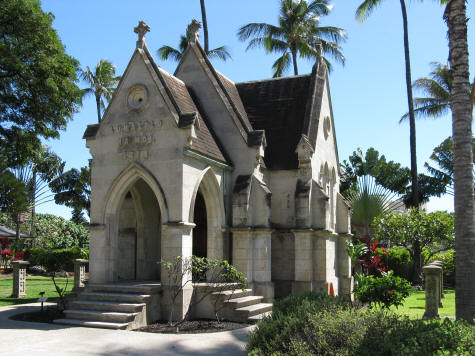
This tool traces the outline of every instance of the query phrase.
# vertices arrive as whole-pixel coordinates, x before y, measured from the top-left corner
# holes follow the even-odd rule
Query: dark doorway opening
[[[207,257],[207,215],[205,202],[202,193],[198,192],[195,200],[194,211],[194,224],[196,225],[193,230],[193,239],[192,254],[199,257]]]

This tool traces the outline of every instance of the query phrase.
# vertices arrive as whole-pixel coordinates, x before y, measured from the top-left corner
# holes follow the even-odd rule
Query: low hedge
[[[76,259],[88,259],[89,254],[89,250],[77,247],[66,249],[58,249],[30,248],[25,250],[25,259],[29,261],[31,265],[38,265],[44,267],[49,272],[67,271],[70,272],[74,270],[74,266],[73,261]]]
[[[358,311],[339,299],[308,292],[304,297],[290,297],[276,302],[273,314],[259,323],[254,331],[250,333],[247,350],[250,355],[390,355],[450,355],[454,354],[467,355],[475,354],[475,329],[464,321],[439,320],[433,321],[413,320],[386,310],[374,310]]]

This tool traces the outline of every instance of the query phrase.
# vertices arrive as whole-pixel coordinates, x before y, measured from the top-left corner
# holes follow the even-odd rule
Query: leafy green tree
[[[426,162],[425,166],[430,173],[435,177],[447,183],[446,193],[454,196],[453,184],[454,186],[454,164],[453,145],[453,141],[451,137],[447,137],[441,144],[434,148],[432,155],[429,158],[439,166],[437,168]],[[472,138],[472,152],[475,153],[475,138]],[[473,158],[473,164],[475,164],[475,160]],[[475,179],[473,183],[475,188]],[[473,165],[472,168],[473,171]]]
[[[115,91],[117,85],[121,78],[120,76],[116,76],[114,64],[108,60],[103,59],[98,62],[93,72],[88,65],[85,69],[80,69],[81,78],[91,86],[82,90],[82,98],[90,95],[94,95],[96,103],[98,119],[99,123],[101,120],[101,114],[105,107],[104,99],[110,101]]]
[[[15,152],[26,154],[30,148],[40,146],[39,136],[46,138],[59,138],[59,130],[65,129],[67,122],[78,109],[80,102],[80,89],[76,86],[78,62],[66,54],[64,47],[52,25],[54,17],[51,13],[43,13],[38,0],[2,0],[0,4],[1,19],[0,24],[0,149],[5,148],[15,157]]]
[[[470,97],[470,87],[468,53],[466,0],[452,0],[448,1],[442,0],[441,3],[447,3],[444,15],[448,28],[449,52],[449,60],[452,81],[451,96],[452,121],[454,148],[454,189],[456,257],[456,317],[474,323],[475,317],[475,260],[475,230],[474,215],[473,162],[472,107],[475,96],[475,90]]]
[[[409,49],[408,24],[405,0],[400,0],[403,22],[404,46],[406,77],[407,96],[409,112],[410,138],[411,172],[412,193],[414,192],[411,197],[411,205],[415,207],[419,206],[420,201],[417,166],[416,139],[416,134],[414,108],[412,86]],[[383,0],[364,0],[359,6],[356,11],[356,18],[361,22],[367,19],[378,6],[380,6]]]
[[[65,172],[56,179],[50,183],[49,187],[53,193],[55,193],[54,199],[56,204],[64,205],[73,209],[72,216],[72,221],[78,224],[84,224],[86,221],[82,213],[85,211],[89,214],[90,204],[90,195],[91,191],[90,182],[90,168],[86,166],[79,170],[74,168]]]
[[[409,212],[409,214],[399,214],[391,212],[381,215],[375,219],[372,226],[375,238],[381,241],[389,242],[393,246],[401,246],[408,249],[414,262],[412,280],[417,283],[421,282],[422,262],[422,249],[426,250],[429,258],[434,254],[448,249],[453,248],[455,242],[454,237],[454,218],[453,214],[439,211],[430,213],[426,213],[413,208]]]
[[[263,46],[267,53],[275,52],[283,55],[273,63],[274,77],[280,77],[293,63],[294,75],[298,75],[297,57],[298,53],[301,58],[314,59],[319,55],[318,46],[321,45],[323,54],[327,55],[344,65],[345,58],[342,52],[340,44],[346,39],[345,31],[341,28],[330,26],[319,26],[320,18],[329,14],[332,7],[328,0],[316,0],[310,1],[298,0],[281,0],[278,26],[265,23],[251,23],[241,27],[238,32],[238,38],[242,41],[246,41],[252,37],[246,50]],[[325,58],[328,68],[331,69],[330,62]]]
[[[188,45],[191,36],[190,32],[187,27],[186,35],[181,35],[178,50],[170,46],[166,45],[163,46],[158,49],[157,54],[160,59],[165,60],[171,59],[175,61],[180,61]],[[232,57],[227,46],[221,46],[211,50],[206,49],[206,42],[205,43],[205,52],[210,59],[218,58],[219,59],[225,61],[228,59],[232,59]],[[206,36],[204,40],[206,41]]]

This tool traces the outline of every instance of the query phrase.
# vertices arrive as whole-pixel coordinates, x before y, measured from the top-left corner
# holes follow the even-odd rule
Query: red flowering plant
[[[3,248],[1,251],[1,257],[2,263],[4,270],[6,269],[8,265],[8,261],[10,261],[13,254],[12,250],[8,248]]]
[[[3,239],[2,237],[0,241],[1,243],[1,248],[2,250],[9,247],[10,243],[10,239],[7,237],[3,237]]]
[[[367,246],[365,254],[361,256],[363,261],[362,263],[363,271],[364,275],[375,275],[379,276],[388,270],[382,261],[381,254],[388,254],[387,250],[383,247],[381,247],[378,241],[372,241],[369,236],[364,236],[359,239]]]

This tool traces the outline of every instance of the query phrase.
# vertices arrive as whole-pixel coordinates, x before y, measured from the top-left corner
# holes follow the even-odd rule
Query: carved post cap
[[[26,266],[30,264],[30,262],[21,260],[16,260],[18,261],[11,261],[11,264],[14,266],[20,266],[18,267]]]
[[[441,269],[441,267],[434,265],[428,265],[423,267],[423,272],[426,274],[439,274]]]
[[[189,37],[189,41],[190,43],[194,43],[198,42],[199,35],[199,31],[201,28],[201,23],[195,19],[193,19],[191,23],[188,25],[187,29],[187,33]]]
[[[139,21],[139,22],[138,26],[134,28],[134,32],[138,34],[138,40],[136,44],[136,47],[139,48],[143,48],[145,44],[145,34],[150,31],[150,26],[149,26],[143,21]]]
[[[322,57],[322,53],[323,49],[322,44],[320,41],[317,45],[317,60],[318,60]]]
[[[72,261],[74,262],[72,263],[82,264],[86,264],[90,261],[86,259],[76,259]]]

